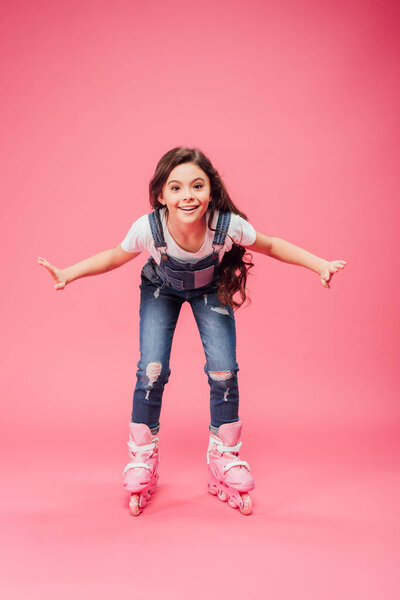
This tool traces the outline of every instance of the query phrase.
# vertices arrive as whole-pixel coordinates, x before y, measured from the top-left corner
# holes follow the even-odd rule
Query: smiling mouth
[[[185,212],[192,212],[198,208],[198,206],[192,206],[188,207],[178,207],[179,209],[184,211]]]

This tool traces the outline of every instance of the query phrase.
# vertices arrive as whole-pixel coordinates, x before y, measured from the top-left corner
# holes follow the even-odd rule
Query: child
[[[246,260],[246,249],[262,253],[282,261],[307,267],[319,274],[322,285],[328,289],[331,276],[346,265],[344,260],[326,261],[281,239],[257,233],[244,214],[234,205],[219,175],[207,157],[197,149],[178,147],[169,151],[160,159],[149,187],[152,213],[144,215],[134,222],[121,244],[64,269],[58,269],[40,256],[38,262],[49,271],[56,283],[54,288],[59,291],[77,278],[103,273],[123,265],[145,250],[151,255],[141,272],[140,332],[140,353],[128,442],[130,461],[124,469],[124,488],[131,493],[130,510],[132,515],[138,515],[150,496],[158,480],[158,436],[162,394],[170,375],[169,362],[172,340],[181,306],[186,300],[190,303],[201,337],[206,357],[205,369],[210,387],[210,406],[211,418],[207,460],[210,478],[208,490],[245,514],[250,514],[252,507],[248,492],[255,487],[248,463],[239,459],[241,424],[238,414],[238,392],[234,309],[244,303],[247,273],[252,263]]]

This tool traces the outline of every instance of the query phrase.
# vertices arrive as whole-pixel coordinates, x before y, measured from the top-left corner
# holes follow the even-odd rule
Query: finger
[[[50,263],[46,261],[47,262],[43,264],[44,267],[52,273],[56,274],[56,267]]]
[[[54,271],[56,270],[56,267],[48,261],[46,259],[39,257],[38,259],[38,263],[44,267]]]
[[[38,260],[39,264],[44,267],[48,269],[52,269],[54,268],[53,265],[44,259],[40,260]]]
[[[57,275],[55,267],[53,267],[53,265],[48,264],[50,265],[43,265],[48,271],[55,280],[58,281],[58,275]]]
[[[52,272],[54,272],[54,266],[49,263],[43,263],[42,266],[48,270]]]

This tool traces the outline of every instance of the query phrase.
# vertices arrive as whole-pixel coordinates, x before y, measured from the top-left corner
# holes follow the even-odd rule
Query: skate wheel
[[[210,494],[215,495],[217,494],[217,488],[211,484],[209,482],[208,486],[208,490]]]
[[[137,494],[133,494],[130,499],[129,504],[129,509],[132,516],[137,516],[141,513],[141,508],[139,504],[139,497]]]
[[[234,498],[230,497],[228,497],[228,503],[230,507],[235,508],[237,507],[237,503]]]
[[[252,510],[252,502],[250,496],[247,494],[242,494],[241,497],[242,503],[239,507],[240,512],[245,515],[247,515],[251,514]]]
[[[227,500],[227,495],[225,491],[221,489],[217,491],[218,499],[224,502]]]

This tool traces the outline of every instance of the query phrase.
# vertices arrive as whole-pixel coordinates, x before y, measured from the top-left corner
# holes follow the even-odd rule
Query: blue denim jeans
[[[186,301],[190,303],[200,334],[206,358],[205,370],[210,388],[210,412],[211,418],[210,429],[216,433],[220,425],[239,421],[238,406],[239,400],[237,374],[239,369],[236,359],[236,333],[234,313],[230,306],[220,304],[217,298],[215,285],[203,288],[201,290],[177,291],[157,280],[149,266],[145,265],[141,276],[140,327],[140,359],[138,363],[137,381],[133,396],[132,422],[148,424],[153,433],[158,432],[163,391],[171,372],[169,366],[171,347],[175,329],[182,304]],[[146,271],[152,280],[142,274]]]

